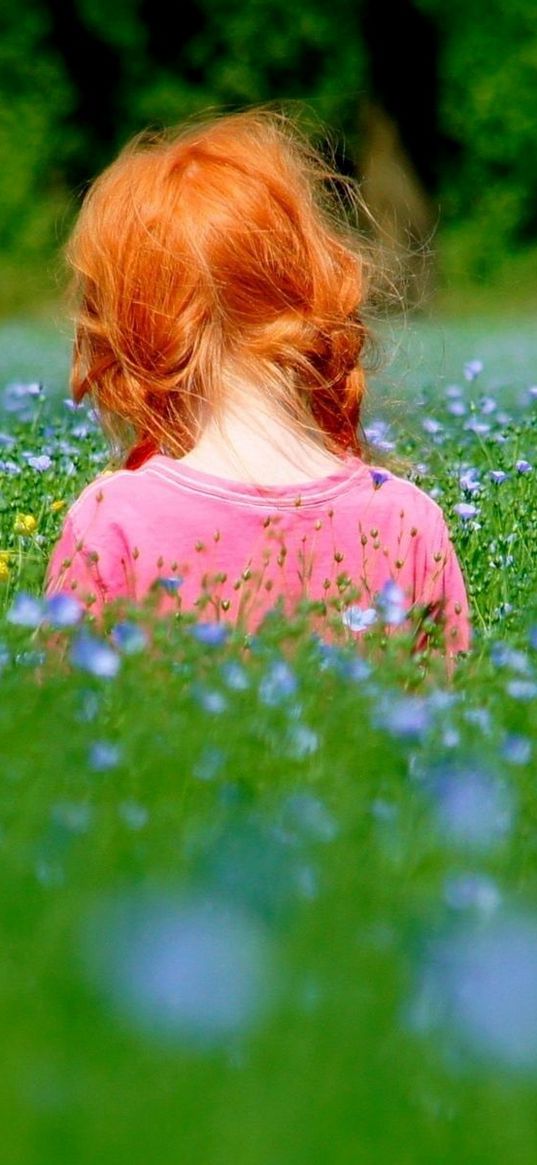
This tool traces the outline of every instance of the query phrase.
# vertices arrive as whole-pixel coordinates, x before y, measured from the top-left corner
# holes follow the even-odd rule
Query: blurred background
[[[416,335],[430,373],[450,375],[450,319],[467,328],[466,356],[479,355],[478,346],[496,336],[498,367],[515,353],[526,377],[537,358],[532,316],[537,297],[537,4],[531,0],[334,0],[190,0],[114,0],[3,0],[0,22],[0,376],[65,376],[68,324],[63,323],[61,247],[87,185],[132,134],[147,126],[170,125],[206,108],[232,110],[256,102],[277,101],[304,120],[318,141],[328,138],[340,169],[359,178],[383,242],[401,261],[408,305],[421,313]],[[446,321],[441,351],[430,347],[426,321]],[[506,323],[499,338],[495,318],[500,313]],[[34,344],[42,365],[35,368]]]

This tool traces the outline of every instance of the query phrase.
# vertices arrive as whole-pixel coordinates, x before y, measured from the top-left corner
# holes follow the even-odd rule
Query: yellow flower
[[[34,533],[37,527],[37,522],[35,518],[32,514],[23,514],[19,513],[15,519],[14,528],[15,533],[23,535],[30,535]]]
[[[57,512],[65,506],[66,502],[62,499],[59,499],[52,502],[50,507],[53,512]]]
[[[7,581],[9,579],[10,573],[9,567],[7,562],[4,557],[0,556],[0,583]]]

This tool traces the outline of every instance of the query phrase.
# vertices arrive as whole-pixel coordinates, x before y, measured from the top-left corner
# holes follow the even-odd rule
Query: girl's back
[[[100,612],[105,602],[123,596],[137,602],[144,598],[157,578],[163,581],[163,610],[182,608],[203,610],[203,618],[224,618],[252,630],[280,595],[289,614],[301,599],[324,601],[330,610],[332,599],[351,607],[350,626],[360,629],[360,610],[368,610],[387,583],[394,582],[400,590],[401,608],[419,604],[438,616],[444,611],[449,652],[467,650],[469,633],[467,605],[463,581],[439,506],[413,484],[351,456],[330,476],[292,486],[257,486],[212,475],[163,455],[153,455],[136,471],[125,470],[103,476],[89,486],[72,508],[49,566],[48,593],[71,589],[85,602],[93,595],[92,610]]]

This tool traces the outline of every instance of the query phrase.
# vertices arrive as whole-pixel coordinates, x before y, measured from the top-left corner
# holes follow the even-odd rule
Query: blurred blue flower
[[[291,668],[283,659],[270,664],[265,674],[260,682],[258,692],[260,701],[269,706],[277,706],[287,701],[297,690],[297,680]]]
[[[491,877],[481,873],[460,873],[447,876],[444,883],[444,899],[449,907],[458,911],[476,910],[479,914],[487,916],[495,912],[501,904],[502,896],[497,884]]]
[[[433,722],[432,712],[425,698],[416,696],[398,696],[393,693],[382,693],[377,706],[373,712],[373,721],[376,727],[385,729],[396,738],[402,739],[419,740],[427,733]]]
[[[275,952],[266,932],[252,916],[216,896],[181,898],[165,890],[141,896],[121,897],[101,904],[83,926],[81,946],[86,973],[109,1000],[119,1015],[148,1038],[164,1043],[183,1043],[205,1049],[215,1047],[256,1026],[271,1008],[276,991]]]
[[[212,690],[207,688],[201,684],[196,682],[191,685],[191,692],[194,698],[205,711],[212,714],[218,715],[228,710],[228,701],[224,693],[217,690]]]
[[[46,600],[46,620],[53,628],[58,629],[70,627],[79,623],[84,614],[84,607],[74,595],[66,594],[58,594]]]
[[[104,772],[117,767],[121,760],[122,750],[118,745],[108,741],[101,741],[94,742],[89,750],[88,763],[90,768],[97,772]]]
[[[519,474],[529,474],[532,470],[532,466],[527,460],[523,459],[518,459],[515,463],[515,468]]]
[[[42,395],[42,386],[38,383],[31,383],[27,384],[16,382],[8,384],[4,390],[2,400],[3,407],[7,413],[16,414],[19,420],[30,420],[33,415],[33,407],[34,401]]]
[[[489,476],[490,480],[495,484],[502,484],[508,478],[508,474],[502,470],[489,470]]]
[[[53,463],[51,457],[45,453],[41,455],[32,455],[27,458],[27,464],[33,469],[39,472],[43,472],[49,469]]]
[[[111,635],[112,640],[115,645],[123,654],[130,655],[138,653],[144,650],[148,642],[148,638],[146,633],[141,626],[133,622],[125,621],[115,625],[112,630]]]
[[[331,812],[327,810],[323,800],[309,792],[294,792],[283,799],[278,816],[278,821],[284,830],[291,829],[298,835],[305,839],[327,843],[337,838],[339,831],[338,823]]]
[[[439,765],[426,782],[433,799],[436,820],[442,836],[449,843],[484,851],[495,847],[507,837],[512,828],[515,815],[514,794],[510,786],[484,768],[466,761],[451,761]]]
[[[537,698],[537,683],[532,680],[525,680],[511,679],[506,685],[506,692],[514,699],[522,701],[530,701]]]
[[[512,764],[519,766],[523,766],[529,763],[532,753],[532,744],[529,738],[520,735],[512,734],[507,734],[502,745],[501,753],[503,758]]]
[[[480,399],[479,406],[480,410],[483,415],[489,415],[497,410],[497,403],[495,399],[489,396],[485,396]]]
[[[492,911],[488,917],[460,923],[442,938],[432,942],[427,953],[418,991],[411,1010],[411,1018],[415,1026],[426,1032],[443,1029],[447,1045],[506,1069],[527,1072],[537,1070],[537,922],[533,916],[520,913],[509,915],[505,909],[501,912]]]
[[[15,438],[10,434],[4,432],[0,432],[0,447],[12,447],[15,443]]]
[[[422,422],[422,427],[425,432],[431,435],[435,435],[443,432],[443,427],[440,422],[433,418],[426,417]]]
[[[11,460],[0,460],[0,471],[1,471],[10,475],[13,476],[17,475],[21,473],[21,468],[18,464]]]
[[[183,577],[179,576],[171,576],[164,578],[160,578],[156,580],[158,585],[170,595],[176,594],[184,582]]]
[[[192,770],[194,778],[204,781],[209,781],[214,779],[222,770],[227,759],[228,754],[222,749],[213,745],[205,745],[200,756],[194,765]]]
[[[473,382],[478,377],[483,370],[484,366],[482,361],[478,359],[474,359],[465,363],[463,371],[466,381]]]
[[[458,417],[462,416],[466,414],[467,408],[465,404],[462,400],[454,400],[449,402],[447,406],[447,411],[452,415]]]
[[[7,622],[16,625],[34,629],[38,627],[44,620],[46,616],[46,607],[44,602],[25,592],[19,592],[16,596],[12,605],[6,615]]]
[[[250,686],[250,680],[246,670],[241,664],[235,661],[226,661],[220,669],[222,677],[227,687],[236,691],[246,691]]]
[[[398,585],[392,580],[387,580],[376,597],[375,605],[383,621],[388,624],[399,625],[405,620],[407,613],[407,606],[404,593]]]
[[[368,629],[376,622],[378,617],[377,612],[374,608],[370,608],[364,609],[357,605],[350,605],[343,613],[341,617],[343,624],[351,631],[355,633],[362,632]]]
[[[200,622],[193,624],[190,628],[190,632],[196,640],[206,646],[214,647],[222,645],[229,636],[229,628],[225,623],[213,622]]]
[[[480,491],[481,485],[479,478],[479,472],[476,468],[472,467],[459,474],[459,484],[463,492],[473,494]]]
[[[453,508],[454,512],[464,521],[472,519],[479,513],[479,509],[474,505],[470,503],[458,503]]]
[[[391,452],[395,447],[395,443],[392,439],[389,424],[382,420],[375,420],[365,430],[366,438],[369,444],[384,452]]]
[[[282,754],[291,758],[299,760],[312,755],[319,749],[319,738],[317,733],[312,729],[306,725],[301,723],[292,723],[288,727],[284,738],[282,742]]]
[[[529,674],[531,668],[530,661],[526,653],[511,646],[507,643],[502,641],[496,641],[491,648],[491,660],[496,667],[505,667],[520,674],[525,675]]]
[[[75,834],[83,834],[87,832],[92,824],[94,813],[92,806],[86,803],[67,801],[62,801],[55,804],[51,811],[51,818],[54,824],[58,825],[69,832]]]
[[[109,644],[86,631],[82,631],[72,643],[70,659],[75,666],[99,678],[114,678],[118,673],[121,661],[119,655]]]
[[[489,433],[491,429],[490,424],[484,421],[480,421],[476,416],[472,416],[464,423],[464,430],[472,432],[478,435],[483,436]]]
[[[127,827],[133,831],[139,831],[146,825],[149,819],[149,812],[147,808],[138,802],[132,800],[128,800],[121,803],[118,807],[118,814],[120,818]]]

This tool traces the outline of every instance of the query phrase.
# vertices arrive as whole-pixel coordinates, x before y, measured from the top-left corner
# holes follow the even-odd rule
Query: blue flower
[[[116,767],[119,763],[121,758],[121,750],[119,746],[113,743],[105,741],[97,741],[91,746],[88,761],[90,767],[97,772],[104,772]]]
[[[453,762],[439,767],[439,771],[428,783],[434,799],[436,819],[441,832],[446,841],[477,850],[483,851],[493,848],[503,841],[511,830],[515,814],[514,798],[510,787],[487,770],[469,762],[459,763]]]
[[[371,469],[370,472],[374,488],[378,489],[389,479],[390,475],[389,473],[379,469]]]
[[[376,622],[378,617],[377,612],[374,608],[370,608],[364,609],[357,605],[351,605],[342,614],[342,622],[351,632],[358,633],[365,631],[369,628]]]
[[[6,412],[16,414],[20,420],[27,420],[32,418],[32,406],[35,398],[40,397],[42,393],[42,386],[37,383],[24,384],[22,383],[11,383],[6,386],[3,395],[3,406]]]
[[[452,415],[458,417],[465,415],[467,410],[465,403],[461,400],[452,400],[447,406],[447,411]]]
[[[478,475],[478,470],[472,467],[460,474],[459,479],[459,483],[462,490],[467,493],[473,494],[479,491],[481,487]]]
[[[395,444],[391,438],[389,426],[384,420],[377,420],[365,429],[365,434],[367,441],[378,449],[385,452],[390,452],[395,448]]]
[[[491,481],[496,484],[501,484],[508,478],[508,474],[502,470],[489,470],[489,476]]]
[[[270,1008],[276,984],[274,951],[265,929],[250,914],[215,896],[180,898],[170,890],[153,889],[150,893],[112,898],[103,902],[86,922],[81,935],[81,946],[86,973],[133,1029],[158,1042],[209,1048],[233,1041],[259,1021]]]
[[[269,706],[277,706],[289,699],[297,691],[297,681],[293,672],[287,663],[282,660],[274,663],[269,667],[259,686],[259,698],[261,702]]]
[[[35,629],[43,622],[46,616],[46,608],[44,602],[25,592],[19,592],[16,596],[12,605],[6,616],[6,620],[10,623],[16,625]]]
[[[482,916],[489,916],[497,910],[501,903],[502,897],[496,882],[488,876],[480,873],[450,874],[446,879],[444,885],[444,897],[447,904],[450,908],[459,911],[475,910]]]
[[[474,505],[470,503],[458,503],[453,508],[455,513],[464,521],[474,518],[479,512],[478,508]]]
[[[133,831],[138,831],[146,825],[149,819],[149,813],[146,807],[134,801],[130,800],[121,803],[118,808],[118,814],[126,826]]]
[[[529,474],[532,470],[532,466],[527,460],[523,459],[516,460],[515,467],[519,474]]]
[[[374,711],[373,718],[376,726],[386,730],[395,737],[400,739],[419,740],[425,736],[431,726],[432,718],[431,710],[424,698],[415,696],[404,696],[398,697],[387,693],[382,696],[378,707]]]
[[[247,673],[243,666],[235,661],[226,661],[222,666],[221,671],[222,677],[225,683],[231,690],[240,691],[247,690],[250,686],[250,681]]]
[[[425,432],[431,435],[437,435],[443,431],[443,427],[441,423],[433,418],[426,417],[422,422],[422,427]]]
[[[217,690],[207,688],[201,684],[197,683],[192,683],[191,692],[193,696],[204,710],[214,715],[219,715],[226,711],[228,707],[228,701],[224,693]]]
[[[507,734],[502,746],[502,756],[509,763],[518,766],[523,766],[529,763],[532,753],[532,743],[528,738],[520,735],[512,734]]]
[[[32,455],[27,458],[27,462],[30,467],[39,472],[43,472],[49,469],[52,465],[52,460],[50,456],[46,454],[36,456]]]
[[[281,824],[284,829],[291,828],[306,839],[327,843],[333,841],[339,832],[339,826],[333,815],[327,808],[321,799],[308,792],[297,792],[289,795],[285,798],[281,806]]]
[[[80,622],[84,613],[84,607],[74,595],[66,594],[58,594],[48,599],[46,603],[46,618],[52,627],[59,629],[73,626]]]
[[[221,771],[227,759],[227,753],[222,749],[213,745],[206,745],[193,768],[193,776],[197,779],[204,781],[209,781],[214,779]]]
[[[196,640],[206,646],[214,647],[222,645],[228,637],[229,633],[229,629],[226,624],[214,622],[200,622],[190,626],[190,632]]]
[[[467,381],[472,382],[476,379],[483,370],[484,366],[482,361],[478,359],[473,359],[464,364],[464,376]]]
[[[71,662],[80,669],[100,678],[113,678],[117,675],[120,665],[120,656],[104,641],[83,630],[73,642],[70,654]]]
[[[171,577],[161,578],[157,579],[157,584],[170,595],[176,594],[182,585],[184,580],[181,576],[169,576]]]
[[[388,624],[399,625],[405,620],[407,612],[405,597],[403,592],[399,586],[392,580],[387,580],[383,586],[376,599],[376,607],[383,621]]]
[[[533,1071],[537,1068],[537,923],[533,915],[518,913],[510,914],[504,909],[489,910],[489,916],[466,919],[442,937],[432,941],[428,949],[418,991],[411,1010],[414,1026],[426,1032],[443,1026],[448,1048],[460,1054],[461,1050],[488,1061],[497,1069],[499,1065],[512,1070]]]
[[[129,655],[138,653],[144,650],[148,643],[148,639],[146,633],[140,626],[133,622],[125,621],[114,626],[111,633],[111,638],[114,643],[124,654]]]
[[[21,467],[17,463],[9,459],[0,461],[0,470],[3,472],[13,476],[17,475],[21,473]]]

